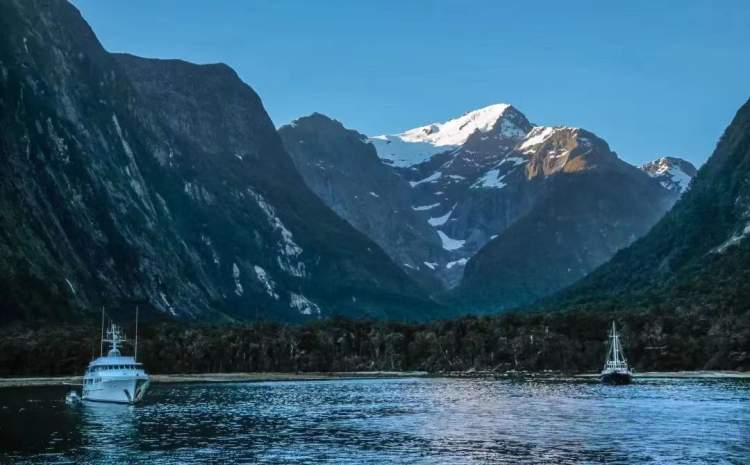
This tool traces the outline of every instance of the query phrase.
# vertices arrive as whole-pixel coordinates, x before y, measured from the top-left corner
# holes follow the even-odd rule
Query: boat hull
[[[632,383],[632,375],[629,373],[612,372],[614,373],[601,373],[601,381],[603,384],[616,385],[624,385]]]
[[[122,378],[120,379],[102,379],[101,382],[94,384],[89,387],[85,388],[82,397],[85,401],[133,404],[141,400],[148,387],[149,383],[147,378]]]

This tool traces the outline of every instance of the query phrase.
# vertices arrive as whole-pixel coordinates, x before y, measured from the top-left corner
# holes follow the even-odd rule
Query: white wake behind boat
[[[134,356],[123,356],[120,351],[121,346],[127,341],[119,326],[113,323],[106,331],[106,337],[102,334],[102,351],[105,342],[110,344],[110,348],[106,356],[102,355],[90,362],[83,379],[82,399],[86,401],[109,402],[132,404],[141,401],[151,383],[142,363],[136,362],[137,350],[137,328]]]

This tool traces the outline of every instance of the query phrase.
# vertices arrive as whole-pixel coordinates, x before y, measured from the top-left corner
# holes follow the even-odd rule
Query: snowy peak
[[[436,123],[409,130],[399,135],[405,142],[425,142],[437,146],[459,146],[464,144],[470,136],[476,131],[484,133],[488,132],[494,128],[496,123],[511,106],[507,104],[496,104],[466,113],[460,117],[441,123]]]
[[[686,160],[676,157],[665,156],[656,159],[641,166],[641,169],[653,178],[657,179],[664,188],[681,193],[685,191],[688,187],[691,179],[697,174],[697,169],[693,164]]]
[[[370,139],[381,158],[387,163],[397,167],[409,167],[424,162],[435,154],[458,148],[467,143],[473,135],[494,135],[493,139],[522,139],[531,127],[525,117],[509,104],[499,103],[468,112],[461,116],[441,123],[434,123],[411,129],[399,134],[374,136]]]

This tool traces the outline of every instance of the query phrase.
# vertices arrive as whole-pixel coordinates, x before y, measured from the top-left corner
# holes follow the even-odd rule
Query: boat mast
[[[613,361],[616,367],[619,363],[619,353],[620,353],[618,337],[617,336],[615,323],[613,320],[612,327],[612,343]]]

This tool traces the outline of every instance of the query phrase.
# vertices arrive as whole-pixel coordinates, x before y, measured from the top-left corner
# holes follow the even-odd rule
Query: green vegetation
[[[140,334],[139,359],[154,373],[249,372],[271,371],[288,372],[315,372],[381,370],[423,370],[431,372],[486,370],[499,372],[552,370],[572,373],[598,370],[603,361],[608,327],[612,318],[621,326],[627,355],[636,370],[750,369],[750,312],[708,317],[705,312],[677,311],[667,306],[656,306],[653,311],[609,314],[600,312],[560,312],[544,314],[511,313],[493,317],[471,317],[415,325],[377,321],[356,321],[338,318],[297,326],[270,323],[236,326],[187,326],[170,323],[148,324]],[[99,348],[97,326],[45,326],[41,327],[9,326],[0,330],[0,375],[79,375]]]

